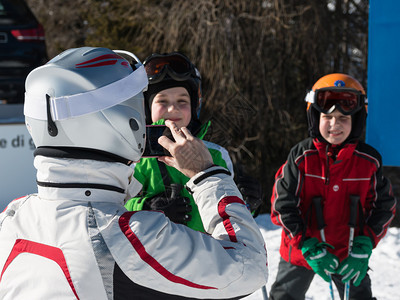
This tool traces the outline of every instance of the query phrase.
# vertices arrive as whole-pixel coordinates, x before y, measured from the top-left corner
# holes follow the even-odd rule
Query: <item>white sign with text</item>
[[[36,179],[36,170],[33,165],[33,154],[35,147],[33,142],[26,128],[25,124],[21,123],[16,124],[0,124],[0,213],[6,207],[9,202],[16,198],[29,194],[37,192]]]

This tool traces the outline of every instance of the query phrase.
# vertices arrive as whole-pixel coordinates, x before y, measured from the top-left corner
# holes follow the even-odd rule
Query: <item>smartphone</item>
[[[163,125],[146,125],[146,143],[144,152],[142,157],[153,157],[168,156],[172,155],[163,147],[158,143],[158,138],[162,136],[166,136],[173,141],[174,141],[172,134],[167,126]]]

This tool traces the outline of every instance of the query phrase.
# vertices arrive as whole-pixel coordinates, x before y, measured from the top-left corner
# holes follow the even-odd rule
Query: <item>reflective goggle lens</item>
[[[163,73],[163,70],[167,67],[174,72],[178,74],[186,74],[192,72],[192,67],[190,63],[182,56],[176,55],[172,55],[170,56],[166,56],[162,57],[162,56],[151,58],[145,64],[145,68],[146,72],[149,77]]]
[[[360,108],[360,96],[358,93],[349,91],[339,91],[325,90],[323,91],[318,91],[316,97],[316,103],[322,112],[327,113],[331,113],[334,106],[344,113],[350,114],[350,113],[354,112]]]

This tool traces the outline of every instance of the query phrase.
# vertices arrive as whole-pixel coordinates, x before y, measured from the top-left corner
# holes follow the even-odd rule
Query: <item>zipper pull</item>
[[[325,185],[328,185],[329,183],[329,172],[330,174],[329,169],[329,161],[333,154],[330,150],[329,143],[326,147],[326,168]]]

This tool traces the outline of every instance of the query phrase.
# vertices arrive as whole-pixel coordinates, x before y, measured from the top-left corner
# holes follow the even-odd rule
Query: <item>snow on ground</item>
[[[370,268],[369,275],[371,276],[373,296],[380,300],[389,300],[400,299],[399,293],[400,283],[400,228],[389,228],[387,234],[373,251],[370,261]],[[269,279],[266,288],[268,293],[275,279],[280,256],[279,250],[281,231],[280,227],[276,226],[272,223],[268,214],[264,214],[257,217],[256,221],[260,228],[266,243],[268,253],[269,273]],[[306,300],[330,300],[329,284],[316,275],[306,295]],[[251,295],[243,299],[247,300],[263,300],[261,289]],[[335,299],[340,299],[335,287]]]

